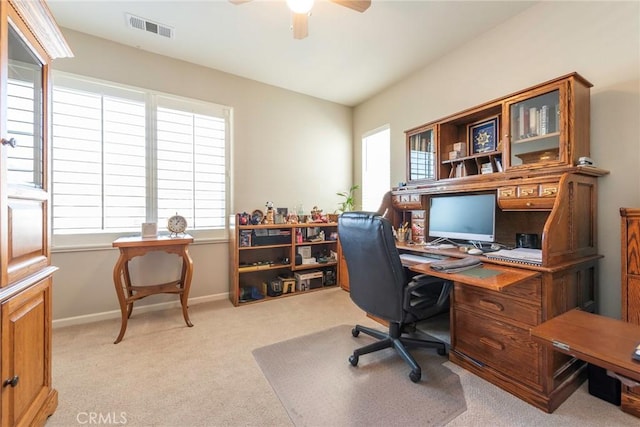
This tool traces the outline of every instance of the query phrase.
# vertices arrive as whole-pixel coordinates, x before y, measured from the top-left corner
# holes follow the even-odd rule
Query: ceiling
[[[283,0],[256,0],[238,5],[222,0],[187,1],[183,0],[104,1],[88,0],[46,0],[60,26],[152,52],[212,68],[268,84],[349,106],[356,105],[508,19],[533,5],[534,1],[420,1],[374,0],[367,11],[360,13],[325,0],[316,0],[308,21],[309,37],[296,41],[291,34],[291,13]],[[127,13],[173,28],[173,39],[128,26]]]

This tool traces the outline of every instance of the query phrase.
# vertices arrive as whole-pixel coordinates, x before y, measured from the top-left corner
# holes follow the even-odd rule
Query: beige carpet
[[[344,324],[379,325],[367,317],[351,302],[348,294],[338,288],[235,308],[226,300],[194,305],[189,309],[194,328],[186,327],[179,308],[147,313],[133,312],[124,340],[116,345],[112,344],[120,328],[119,319],[53,329],[53,384],[59,393],[59,408],[47,422],[47,427],[87,426],[89,416],[102,417],[102,425],[178,427],[292,426],[292,421],[253,356],[253,350],[329,329]],[[545,413],[450,362],[442,364],[459,376],[468,409],[451,421],[447,427],[508,427],[551,426],[566,427],[639,426],[638,419],[622,412],[615,406],[589,395],[586,390],[586,383],[552,414]],[[402,400],[390,393],[382,399],[371,403],[369,410],[403,404]],[[364,355],[360,360],[358,373],[372,368]],[[385,425],[414,427],[420,424],[404,420]],[[342,427],[350,422],[346,418],[333,424],[319,423],[323,426]],[[433,381],[435,373],[425,368],[426,381]],[[336,409],[347,414],[351,400],[342,400],[346,408]],[[323,397],[308,394],[309,402]],[[346,368],[354,369],[343,359]],[[405,379],[406,371],[397,377]],[[325,379],[333,382],[334,375]]]
[[[363,334],[356,338],[351,335],[351,325],[342,325],[319,332],[256,349],[253,353],[260,367],[296,426],[339,425],[365,426],[372,425],[405,425],[442,426],[466,410],[464,395],[458,376],[442,365],[447,361],[446,357],[438,356],[434,349],[413,349],[412,354],[422,367],[423,379],[420,383],[412,383],[408,376],[410,368],[392,348],[361,356],[357,367],[352,367],[347,359],[354,349],[374,342],[373,338]]]

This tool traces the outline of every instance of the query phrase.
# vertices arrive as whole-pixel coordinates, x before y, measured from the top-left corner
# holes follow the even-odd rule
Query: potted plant
[[[342,213],[343,212],[353,211],[355,204],[354,193],[360,186],[356,184],[352,185],[348,191],[335,193],[339,196],[343,197],[344,199],[339,205],[338,211]]]

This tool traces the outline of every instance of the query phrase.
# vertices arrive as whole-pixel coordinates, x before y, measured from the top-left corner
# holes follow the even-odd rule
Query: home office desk
[[[555,351],[533,340],[530,334],[531,329],[575,307],[589,308],[595,282],[597,261],[601,256],[595,255],[547,267],[500,261],[479,255],[483,265],[476,269],[455,273],[439,272],[430,268],[430,262],[405,266],[412,272],[451,280],[454,284],[451,296],[450,317],[450,332],[451,342],[449,360],[546,412],[552,412],[577,389],[587,376],[586,363]],[[469,256],[456,249],[437,249],[419,245],[397,244],[398,251],[416,254],[436,254],[453,258]]]
[[[185,234],[177,237],[161,236],[149,238],[143,238],[139,236],[118,238],[112,245],[120,249],[120,255],[114,267],[113,278],[122,316],[120,333],[114,343],[119,343],[124,336],[127,326],[128,319],[131,315],[134,302],[150,295],[165,293],[176,294],[180,295],[183,317],[188,327],[194,326],[189,319],[187,302],[193,271],[193,262],[189,254],[188,247],[193,241],[192,236]],[[182,260],[182,270],[180,279],[161,284],[137,286],[132,284],[129,269],[129,263],[134,257],[141,256],[154,251],[161,251],[171,254],[177,254]]]

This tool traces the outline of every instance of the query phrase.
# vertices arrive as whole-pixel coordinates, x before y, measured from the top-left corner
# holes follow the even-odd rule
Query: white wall
[[[335,194],[351,186],[352,166],[351,152],[352,112],[350,108],[181,61],[131,48],[63,28],[64,34],[76,57],[54,61],[53,69],[231,106],[234,110],[232,150],[232,213],[264,208],[265,202],[273,201],[275,206],[292,208],[300,202],[308,212],[315,204],[326,212],[333,212],[341,199]],[[112,270],[118,255],[117,250],[109,248],[82,252],[54,252],[51,262],[61,269],[54,275],[53,318],[57,320],[119,310],[112,280]],[[194,261],[194,275],[190,296],[196,298],[225,295],[228,291],[228,250],[226,241],[199,245],[197,241],[190,250]],[[148,272],[143,278],[153,284],[153,272],[172,274],[171,263],[166,263],[164,257],[153,257],[141,261],[152,268],[146,269],[134,265],[134,269]],[[175,296],[158,295],[138,302],[136,306],[164,301],[176,301]]]
[[[598,244],[600,253],[605,256],[600,265],[599,312],[614,317],[620,317],[620,228],[619,207],[640,207],[640,27],[640,2],[542,2],[480,37],[443,57],[429,66],[355,108],[353,138],[357,141],[368,131],[387,123],[391,126],[392,149],[391,187],[406,180],[404,130],[426,123],[574,71],[579,73],[594,85],[591,91],[591,156],[599,167],[609,170],[610,174],[599,180]],[[358,182],[361,172],[359,144],[354,144],[354,182]]]

